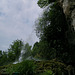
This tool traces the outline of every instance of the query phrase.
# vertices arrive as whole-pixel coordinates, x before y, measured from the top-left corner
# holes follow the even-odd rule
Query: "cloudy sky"
[[[39,0],[0,0],[0,50],[5,50],[3,51],[7,50],[8,47],[9,49],[9,45],[12,44],[13,41],[17,39],[21,39],[26,42],[30,43],[31,45],[35,42],[38,41],[38,37],[37,39],[34,29],[34,25],[36,23],[34,23],[35,21],[39,16],[42,11],[41,7],[40,9],[38,5],[37,6],[37,1]]]

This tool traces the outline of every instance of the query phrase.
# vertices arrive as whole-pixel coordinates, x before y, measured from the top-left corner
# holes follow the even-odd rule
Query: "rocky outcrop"
[[[68,28],[68,34],[67,34],[69,41],[71,44],[75,44],[75,0],[56,0],[59,2],[63,9],[63,11],[66,17],[67,21],[69,28],[68,26],[69,30]]]
[[[68,29],[66,33],[67,38],[69,43],[70,52],[72,63],[75,67],[74,63],[75,65],[75,58],[74,60],[75,54],[75,0],[56,0],[60,3],[59,4],[63,9],[63,13],[65,14],[67,23],[68,25]]]
[[[62,5],[64,13],[66,16],[66,17],[71,19],[71,24],[74,28],[75,31],[75,0],[63,0],[63,4]]]
[[[75,31],[75,0],[59,0],[59,1],[62,5],[63,11],[67,18],[71,19],[71,24],[74,28]]]

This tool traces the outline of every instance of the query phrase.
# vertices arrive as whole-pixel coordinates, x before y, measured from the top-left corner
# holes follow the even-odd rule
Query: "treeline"
[[[31,47],[28,43],[24,44],[25,43],[21,40],[16,40],[11,43],[13,44],[10,44],[10,48],[9,46],[8,51],[4,51],[0,50],[0,66],[12,63],[16,61],[19,61],[20,56],[22,51],[23,51],[22,58],[22,60],[26,59],[27,57],[31,55]]]

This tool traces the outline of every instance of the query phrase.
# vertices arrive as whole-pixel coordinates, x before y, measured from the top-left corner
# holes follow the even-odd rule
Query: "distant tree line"
[[[23,51],[22,58],[23,56],[22,60],[26,59],[27,57],[31,55],[31,47],[28,43],[24,44],[25,43],[21,40],[16,40],[11,43],[13,44],[10,44],[10,48],[9,46],[8,51],[4,51],[0,50],[0,66],[12,63],[19,60],[21,53],[22,49]]]

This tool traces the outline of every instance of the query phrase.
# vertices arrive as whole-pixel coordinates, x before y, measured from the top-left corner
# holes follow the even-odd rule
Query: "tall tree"
[[[2,50],[0,50],[0,60],[2,57]]]
[[[15,41],[11,43],[13,44],[11,44],[9,49],[8,50],[8,56],[11,61],[11,57],[12,55],[12,60],[18,60],[21,53],[22,47],[23,49],[23,44],[22,40],[15,40]]]
[[[22,58],[24,60],[31,55],[31,45],[30,47],[29,43],[26,43],[23,49],[23,53]]]
[[[32,50],[32,56],[34,57],[38,55],[39,53],[39,44],[40,43],[36,42],[33,47]]]
[[[0,66],[8,64],[8,61],[7,52],[3,51],[0,51]]]
[[[44,49],[48,51],[45,51],[49,53],[47,57],[50,57],[48,56],[52,53],[55,55],[51,55],[55,58],[57,58],[61,60],[66,61],[67,59],[70,60],[69,58],[70,58],[68,45],[68,41],[66,35],[68,29],[68,25],[64,14],[62,9],[59,4],[55,2],[56,3],[54,3],[47,7],[43,14],[41,18],[37,20],[39,21],[36,22],[36,32],[40,37],[40,41],[47,41],[48,43],[47,42],[48,49]],[[55,53],[56,54],[53,53],[54,51]]]

